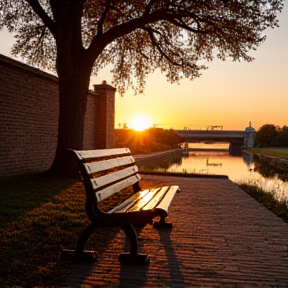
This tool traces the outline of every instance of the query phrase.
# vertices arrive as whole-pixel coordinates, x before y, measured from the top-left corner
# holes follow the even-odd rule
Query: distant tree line
[[[288,126],[285,125],[281,128],[272,124],[266,124],[262,126],[261,126],[257,132],[256,131],[255,143],[255,147],[263,148],[264,147],[288,147]]]
[[[163,151],[175,148],[177,148],[179,143],[183,143],[183,138],[177,134],[174,130],[169,130],[161,128],[152,128],[142,131],[135,131],[131,129],[115,129],[115,147],[126,147],[130,149],[133,154],[144,154]]]

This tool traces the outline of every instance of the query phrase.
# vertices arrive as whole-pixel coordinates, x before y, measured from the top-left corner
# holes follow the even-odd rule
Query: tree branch
[[[146,24],[153,23],[160,20],[164,20],[166,12],[160,10],[153,13],[152,13],[147,16],[142,16],[113,27],[109,30],[103,34],[96,34],[92,40],[90,45],[88,49],[86,50],[89,50],[89,54],[99,53],[100,49],[102,51],[106,46],[114,40],[118,38],[128,34],[138,28],[144,28]],[[97,52],[93,52],[94,49],[97,49]]]
[[[147,28],[144,30],[146,30],[150,37],[152,43],[157,49],[161,55],[173,65],[176,66],[182,66],[182,65],[174,61],[163,51],[158,43],[155,38],[153,34],[153,33],[152,29]]]
[[[103,33],[103,25],[106,17],[110,9],[110,4],[106,5],[103,13],[99,21],[97,30],[97,34],[102,35]]]
[[[178,27],[180,27],[184,29],[194,33],[207,34],[212,32],[213,31],[209,29],[205,30],[201,30],[199,29],[199,25],[197,25],[198,27],[198,29],[195,29],[191,27],[185,23],[184,22],[182,19],[177,19],[176,17],[176,19],[172,17],[170,17],[169,22],[173,24]]]
[[[26,0],[27,3],[31,6],[33,10],[39,17],[50,31],[55,38],[56,35],[56,26],[54,21],[49,17],[40,4],[38,0]]]

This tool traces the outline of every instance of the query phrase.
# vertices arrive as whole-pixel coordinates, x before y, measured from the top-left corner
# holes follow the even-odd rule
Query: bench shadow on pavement
[[[168,229],[160,229],[158,230],[161,240],[161,242],[164,247],[166,254],[168,262],[168,266],[170,271],[171,278],[171,280],[172,278],[174,283],[178,283],[180,284],[184,282],[184,278],[181,272],[180,267],[180,262],[179,262],[171,241],[170,234],[171,231]]]
[[[180,285],[184,283],[184,278],[181,272],[180,268],[180,264],[172,244],[170,236],[170,229],[156,229],[150,228],[156,231],[159,235],[161,244],[158,246],[163,246],[164,248],[168,263],[163,263],[163,269],[164,267],[167,271],[167,267],[169,271],[169,280],[166,276],[161,276],[161,272],[160,270],[157,279],[158,283],[153,283],[160,287],[163,285],[176,284]],[[121,265],[120,273],[120,287],[122,287],[121,285],[130,285],[133,287],[145,286],[152,283],[146,283],[148,281],[150,266],[154,271],[156,267],[161,266],[157,262],[162,260],[157,259],[157,254],[153,256],[149,257],[151,261],[150,264],[143,266],[129,266]],[[145,245],[149,245],[150,239],[145,239],[145,234],[142,239],[141,229],[137,229],[137,234],[140,235],[139,242],[139,248],[140,252],[148,253],[148,256],[150,256],[149,251]],[[129,252],[129,244],[126,238],[124,240],[124,250]],[[125,287],[130,287],[130,286],[122,286]],[[138,286],[132,286],[137,284]]]

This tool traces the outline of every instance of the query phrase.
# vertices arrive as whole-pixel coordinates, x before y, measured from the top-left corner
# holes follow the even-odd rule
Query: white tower
[[[244,147],[248,147],[250,148],[254,147],[254,144],[256,132],[254,128],[252,127],[251,126],[251,120],[249,123],[249,127],[246,127],[245,132],[244,143]]]

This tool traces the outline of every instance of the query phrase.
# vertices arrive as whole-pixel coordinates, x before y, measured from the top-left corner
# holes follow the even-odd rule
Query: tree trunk
[[[91,69],[84,60],[81,54],[74,57],[68,57],[65,54],[66,58],[62,57],[60,62],[57,63],[57,68],[59,80],[59,110],[58,133],[58,139],[56,152],[54,160],[49,172],[58,177],[74,177],[78,175],[76,167],[71,159],[65,154],[65,149],[69,148],[81,150],[83,147],[84,122],[90,77]]]

